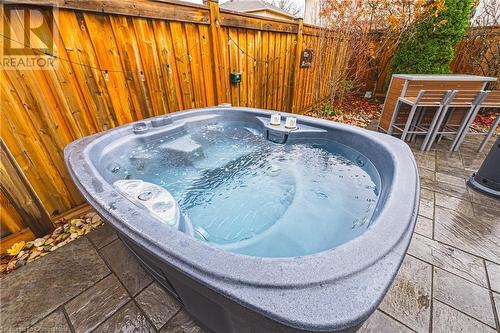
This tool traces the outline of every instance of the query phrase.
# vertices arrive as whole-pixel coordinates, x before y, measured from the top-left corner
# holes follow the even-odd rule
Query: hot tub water
[[[377,203],[380,180],[377,172],[371,163],[356,151],[341,144],[325,139],[303,140],[289,144],[276,144],[265,139],[260,129],[245,123],[223,122],[188,129],[171,137],[164,137],[132,146],[112,161],[104,156],[102,160],[106,169],[105,176],[109,182],[124,179],[138,179],[159,185],[171,193],[176,200],[181,211],[191,223],[199,238],[232,252],[261,257],[283,257],[307,255],[335,247],[361,234],[368,228]]]

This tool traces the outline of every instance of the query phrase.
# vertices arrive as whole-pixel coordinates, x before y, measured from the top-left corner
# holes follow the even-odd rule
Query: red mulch
[[[324,103],[319,107],[314,108],[306,113],[306,115],[321,118],[365,128],[375,119],[379,118],[381,113],[382,104],[376,100],[363,98],[364,97],[352,95],[353,96],[345,96],[341,99],[335,99],[333,103],[329,101]]]
[[[477,130],[481,132],[486,132],[490,129],[498,114],[498,113],[497,109],[493,111],[488,111],[481,114],[478,114],[475,119],[472,126],[475,130]],[[497,128],[497,132],[498,130],[500,128]]]

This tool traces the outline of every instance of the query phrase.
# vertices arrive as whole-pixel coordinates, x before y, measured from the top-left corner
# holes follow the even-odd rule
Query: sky
[[[494,4],[498,3],[500,6],[500,0],[480,0],[479,5],[477,9],[477,13],[480,13],[483,5],[486,3],[490,4]],[[305,0],[290,0],[296,3],[301,9],[301,13],[297,16],[301,16],[303,15]],[[203,0],[183,0],[186,1],[201,4]],[[219,0],[220,5],[221,4],[231,0]],[[246,1],[244,0],[238,0],[241,1]]]
[[[302,16],[304,8],[305,0],[290,0],[298,5],[301,9],[299,16]],[[181,0],[195,3],[202,4],[203,2],[203,0]],[[225,3],[226,2],[231,0],[219,0],[219,4]],[[241,1],[246,1],[244,0],[238,0]]]

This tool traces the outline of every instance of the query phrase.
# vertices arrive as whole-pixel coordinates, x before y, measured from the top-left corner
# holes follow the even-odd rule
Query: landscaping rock
[[[98,214],[95,212],[90,212],[86,214],[85,217],[85,218],[89,218],[91,219]]]
[[[43,238],[38,238],[34,240],[33,244],[35,247],[39,247],[43,245],[45,243],[45,239]]]
[[[85,220],[83,219],[74,219],[70,221],[70,224],[75,227],[79,227],[85,223]]]
[[[41,252],[37,250],[33,250],[35,251],[32,251],[28,258],[28,260],[29,262],[33,260],[38,257],[41,253]]]
[[[26,264],[26,260],[18,260],[15,264],[15,269],[16,269],[20,267],[25,265]]]
[[[50,253],[72,241],[90,232],[103,224],[102,218],[94,212],[90,212],[83,216],[72,219],[69,221],[63,218],[55,222],[56,227],[53,232],[29,242],[20,242],[15,244],[7,251],[8,253],[1,256],[0,273],[7,273],[25,265],[25,264],[33,261]]]
[[[53,231],[52,235],[55,236],[59,235],[63,232],[63,228],[60,226],[58,227]]]
[[[96,214],[96,215],[93,216],[91,220],[92,225],[97,224],[99,224],[103,221],[102,220],[100,216]]]

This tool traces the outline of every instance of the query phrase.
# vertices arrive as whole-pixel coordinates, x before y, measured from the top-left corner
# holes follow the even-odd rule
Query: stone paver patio
[[[466,180],[480,165],[486,154],[476,152],[480,138],[472,138],[463,144],[459,153],[446,153],[449,141],[445,140],[432,151],[425,153],[414,150],[421,177],[421,199],[419,217],[408,253],[397,277],[380,307],[361,328],[359,332],[494,332],[499,330],[500,294],[500,201],[484,196],[466,187]],[[159,287],[131,255],[109,226],[105,225],[97,230],[10,274],[0,277],[0,331],[5,332],[165,332],[202,332],[176,300]]]

